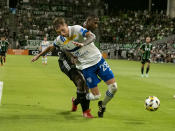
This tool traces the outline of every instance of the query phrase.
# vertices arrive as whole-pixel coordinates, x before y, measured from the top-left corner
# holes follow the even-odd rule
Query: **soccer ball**
[[[147,110],[151,111],[155,111],[159,108],[160,104],[160,100],[156,97],[154,96],[150,96],[146,98],[145,102],[145,106]]]

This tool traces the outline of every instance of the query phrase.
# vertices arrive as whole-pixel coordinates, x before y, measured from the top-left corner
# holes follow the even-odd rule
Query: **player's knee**
[[[117,92],[117,83],[115,81],[115,83],[108,85],[109,91],[114,94],[115,93]]]

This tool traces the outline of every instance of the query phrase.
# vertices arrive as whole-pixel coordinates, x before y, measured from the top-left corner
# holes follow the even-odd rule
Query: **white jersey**
[[[76,26],[68,26],[69,30],[69,37],[65,37],[61,36],[61,35],[56,38],[53,45],[56,46],[58,46],[68,51],[74,55],[76,57],[78,57],[78,61],[79,61],[76,65],[78,69],[82,70],[86,68],[90,67],[96,64],[101,60],[102,56],[99,50],[94,44],[93,42],[87,45],[82,47],[78,47],[72,43],[73,41],[81,43],[85,40],[85,35],[87,31],[88,33],[87,29],[84,28],[78,25],[74,25]]]
[[[49,46],[49,42],[47,41],[42,41],[41,44],[41,50],[43,51]]]

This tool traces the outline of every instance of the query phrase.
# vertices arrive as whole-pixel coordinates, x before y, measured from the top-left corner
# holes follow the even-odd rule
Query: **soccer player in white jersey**
[[[94,45],[95,35],[86,29],[78,25],[70,26],[68,26],[63,18],[58,18],[55,21],[54,25],[57,30],[61,35],[56,38],[53,44],[54,47],[58,46],[67,51],[71,53],[73,56],[78,58],[78,62],[76,63],[76,67],[81,70],[86,80],[87,84],[91,91],[87,96],[88,99],[93,100],[98,100],[101,96],[98,88],[97,85],[100,81],[99,77],[107,84],[108,88],[105,97],[103,101],[99,101],[98,105],[99,105],[98,117],[103,117],[103,113],[105,112],[106,105],[113,97],[117,90],[117,84],[114,78],[114,75],[109,67],[109,66],[105,60],[103,59],[101,54],[98,48]],[[35,56],[32,61],[34,61],[38,59],[42,54]]]
[[[77,107],[79,103],[80,104],[82,109],[83,115],[83,117],[88,118],[93,118],[93,117],[90,112],[91,110],[89,109],[90,101],[91,100],[86,99],[86,95],[89,91],[88,86],[87,88],[86,82],[83,75],[79,69],[77,69],[74,61],[76,61],[76,58],[68,52],[61,49],[60,49],[59,45],[58,47],[53,46],[49,46],[49,47],[38,55],[38,57],[43,55],[50,51],[54,50],[54,48],[58,48],[56,49],[60,51],[60,53],[58,61],[60,69],[64,74],[68,76],[73,83],[74,83],[77,88],[76,94],[77,96],[75,99],[73,96],[72,101],[72,107],[71,111],[73,112],[77,111]],[[59,31],[58,33],[57,31],[58,35],[60,35]]]
[[[49,46],[49,42],[47,41],[47,37],[45,36],[43,41],[41,42],[40,47],[40,48],[42,52]],[[47,64],[47,53],[45,54],[43,54],[42,57],[42,64]]]

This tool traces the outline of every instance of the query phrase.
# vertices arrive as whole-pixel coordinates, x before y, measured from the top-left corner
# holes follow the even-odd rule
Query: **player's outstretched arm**
[[[52,45],[51,45],[48,47],[43,51],[37,55],[32,58],[31,62],[34,62],[39,59],[39,57],[49,52],[50,51],[52,51],[55,47]]]
[[[79,47],[81,47],[89,44],[95,41],[96,38],[94,34],[90,32],[87,32],[85,36],[86,38],[86,40],[82,43],[76,42],[74,42],[72,43]]]

